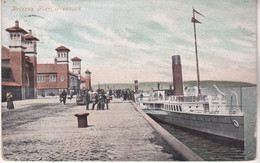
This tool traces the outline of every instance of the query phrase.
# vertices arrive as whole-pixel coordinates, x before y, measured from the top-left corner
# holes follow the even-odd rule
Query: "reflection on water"
[[[214,140],[210,140],[199,136],[187,131],[179,129],[167,124],[161,123],[159,122],[160,125],[189,148],[205,160],[210,161],[222,161],[241,160],[245,160],[244,150],[241,148],[236,147],[232,147],[224,145],[219,142],[214,142]]]
[[[256,138],[255,140],[254,135],[256,124],[256,87],[247,87],[242,89],[238,88],[228,88],[220,90],[224,92],[229,96],[231,91],[235,91],[239,98],[241,93],[242,95],[242,105],[244,113],[245,132],[244,137],[245,135],[244,149],[227,145],[218,141],[211,140],[200,136],[200,135],[174,127],[170,125],[158,122],[158,123],[170,133],[197,154],[205,160],[210,161],[226,161],[253,160],[256,155]],[[205,94],[219,94],[213,89],[204,89],[203,92]],[[239,100],[239,105],[241,103],[240,97]]]

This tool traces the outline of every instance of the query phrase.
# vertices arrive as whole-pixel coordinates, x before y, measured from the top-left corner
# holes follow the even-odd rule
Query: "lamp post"
[[[80,80],[81,76],[82,75],[78,74],[78,95],[80,92]]]

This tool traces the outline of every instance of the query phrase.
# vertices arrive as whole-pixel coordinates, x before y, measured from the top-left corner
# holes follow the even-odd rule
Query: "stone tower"
[[[75,57],[71,59],[72,63],[72,72],[77,75],[81,75],[81,59],[77,57]]]
[[[69,52],[70,50],[67,48],[63,46],[61,46],[55,49],[57,52],[57,57],[55,59],[55,64],[68,64],[69,61],[68,60],[69,56],[68,58]]]
[[[85,71],[86,84],[86,88],[87,90],[91,90],[91,72],[88,70]]]
[[[25,99],[25,91],[26,83],[25,64],[25,51],[26,47],[24,46],[24,42],[25,40],[24,35],[28,33],[23,29],[19,27],[19,21],[16,20],[15,22],[15,26],[13,27],[7,28],[6,31],[9,32],[9,41],[10,61],[10,67],[12,70],[14,80],[21,88],[21,93],[20,97],[21,99]]]
[[[33,82],[34,88],[30,88],[34,90],[34,98],[38,97],[37,96],[37,41],[39,41],[39,39],[38,39],[32,35],[32,31],[30,29],[28,34],[24,36],[25,40],[24,44],[26,48],[25,50],[25,54],[28,58],[29,57],[30,62],[32,62],[34,70],[31,72],[34,74],[30,75],[32,77],[29,79],[31,83],[32,82]]]

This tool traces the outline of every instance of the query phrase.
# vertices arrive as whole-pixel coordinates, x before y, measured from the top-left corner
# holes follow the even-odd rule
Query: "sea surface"
[[[234,96],[237,96],[238,103],[241,107],[242,104],[242,109],[244,113],[244,125],[245,123],[244,129],[245,133],[244,134],[244,150],[240,147],[231,146],[220,142],[213,139],[209,139],[185,130],[178,128],[174,127],[170,125],[158,122],[159,124],[175,137],[197,154],[205,160],[208,161],[228,161],[251,160],[255,159],[256,155],[256,139],[255,135],[256,129],[256,114],[257,112],[256,105],[257,100],[256,95],[256,91],[257,93],[256,87],[231,87],[225,88],[220,88],[218,92],[216,88],[202,88],[202,94],[218,95],[220,91],[226,95],[227,100],[227,104],[230,105],[231,103],[231,96],[233,95],[232,100],[232,104],[237,103]],[[189,91],[193,91],[192,89]]]

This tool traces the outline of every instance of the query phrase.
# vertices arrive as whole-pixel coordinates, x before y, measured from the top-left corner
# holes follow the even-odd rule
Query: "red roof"
[[[2,85],[7,86],[20,86],[22,85],[15,82],[7,81],[2,81]]]
[[[91,73],[88,69],[84,72],[86,73],[90,73],[91,75]]]
[[[73,73],[70,71],[69,70],[69,74],[77,77],[77,75]]]
[[[75,57],[70,60],[74,61],[81,61],[81,59],[77,57]]]
[[[34,40],[39,41],[39,39],[31,35],[26,35],[23,37],[27,40]]]
[[[37,64],[37,73],[57,73],[57,66],[60,64]]]
[[[10,53],[9,49],[3,46],[2,45],[1,54],[2,60],[5,59],[10,59]]]
[[[61,46],[55,49],[57,51],[66,50],[67,51],[71,51],[69,49],[63,46]]]
[[[19,27],[15,26],[14,27],[8,28],[7,27],[6,31],[11,32],[21,32],[25,34],[29,33],[28,32],[18,26]]]
[[[86,78],[85,78],[81,76],[81,80],[80,78],[81,82],[86,82]]]

